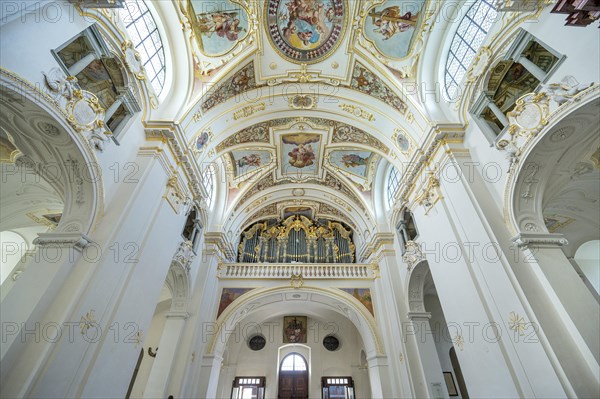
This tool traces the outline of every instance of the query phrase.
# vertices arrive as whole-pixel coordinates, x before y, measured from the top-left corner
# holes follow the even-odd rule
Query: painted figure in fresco
[[[361,157],[357,154],[346,154],[342,156],[342,160],[343,164],[347,167],[354,167],[367,165],[368,158],[365,158]]]
[[[377,18],[377,13],[370,15],[375,18],[374,25],[378,27],[373,30],[377,33],[379,33],[383,36],[383,40],[388,40],[396,34],[399,33],[404,32],[414,27],[418,18],[418,13],[413,15],[410,11],[401,16],[400,8],[399,6],[391,6],[393,7],[388,7],[381,11],[380,15]]]
[[[303,168],[314,164],[315,156],[313,148],[311,144],[304,144],[300,143],[291,151],[288,154],[290,158],[289,163],[293,166],[297,168]]]
[[[397,139],[397,143],[401,150],[405,152],[409,150],[410,146],[410,142],[409,141],[403,134],[398,134]]]
[[[203,132],[197,137],[196,142],[196,149],[199,151],[201,151],[207,143],[209,138],[209,136],[207,132]]]
[[[245,155],[238,160],[237,163],[238,168],[250,167],[254,166],[259,167],[261,166],[261,156],[257,154],[248,154],[250,155]]]
[[[210,37],[214,32],[220,37],[225,38],[230,41],[237,41],[239,37],[239,33],[244,30],[240,25],[240,20],[237,12],[214,12],[216,13],[204,14],[198,14],[198,25],[201,33],[205,34]]]
[[[313,47],[329,36],[334,14],[333,8],[325,6],[326,1],[322,0],[289,0],[285,5],[284,11],[279,13],[279,20],[285,23],[282,29],[284,38],[291,44],[300,42],[302,47]]]

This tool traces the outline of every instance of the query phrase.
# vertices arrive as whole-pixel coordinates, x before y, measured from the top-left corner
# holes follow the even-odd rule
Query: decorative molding
[[[79,89],[76,78],[72,76],[66,76],[62,70],[56,67],[51,69],[48,73],[42,72],[44,76],[46,85],[50,92],[54,94],[54,99],[65,112],[67,121],[78,132],[84,135],[92,146],[94,148],[102,152],[109,141],[112,134],[107,128],[104,123],[105,111],[99,104],[98,98],[92,93],[84,90]]]
[[[421,195],[414,200],[425,208],[425,214],[428,214],[438,201],[443,198],[439,190],[440,184],[438,180],[432,172],[428,177],[427,183],[422,192]]]
[[[96,326],[97,328],[98,326],[97,321],[95,315],[95,310],[92,309],[80,318],[79,327],[81,336],[82,335],[86,335],[88,330],[92,327]]]
[[[292,274],[290,280],[290,284],[292,288],[297,289],[301,289],[304,284],[303,278],[302,274]]]
[[[383,246],[388,245],[392,245],[394,240],[394,233],[375,233],[370,241],[365,243],[361,249],[358,258],[360,262],[366,262],[369,258],[377,253]]]
[[[156,140],[167,143],[176,162],[183,167],[183,170],[188,180],[189,187],[194,199],[202,199],[205,197],[204,190],[201,186],[199,177],[200,173],[196,171],[192,158],[189,156],[182,138],[175,132],[179,125],[169,125],[171,126],[159,127],[149,127],[145,129],[145,133],[148,140]]]
[[[133,44],[130,40],[125,40],[121,45],[121,49],[123,52],[123,59],[124,63],[137,80],[146,80],[146,76],[142,61],[142,57]]]
[[[524,318],[515,312],[514,311],[509,314],[509,320],[508,324],[510,329],[512,330],[520,336],[523,336],[526,325]]]
[[[58,232],[52,232],[50,233],[39,233],[37,238],[33,240],[33,244],[42,247],[54,246],[55,247],[72,247],[79,251],[81,251],[93,242],[92,240],[82,233]]]
[[[205,245],[213,244],[220,252],[225,259],[229,261],[234,261],[236,254],[233,245],[229,241],[225,233],[221,232],[205,232],[204,235],[205,241]]]
[[[296,110],[302,109],[306,110],[315,108],[317,104],[317,97],[313,95],[306,95],[298,94],[289,98],[288,101],[289,108]]]
[[[236,120],[248,117],[254,114],[254,113],[262,111],[266,109],[266,105],[263,101],[262,103],[249,105],[244,107],[241,109],[233,113],[233,119]]]
[[[534,248],[551,248],[564,246],[568,244],[568,242],[562,234],[540,233],[535,232],[531,233],[522,233],[512,239],[519,248],[527,249]]]
[[[478,53],[472,62],[466,74],[466,80],[469,82],[473,82],[486,72],[491,61],[493,52],[489,47],[483,46],[479,49]]]
[[[274,86],[284,83],[314,83],[319,82],[334,86],[340,86],[340,80],[333,78],[322,76],[320,71],[308,71],[308,64],[301,64],[299,70],[294,70],[288,71],[286,76],[272,78],[267,81],[267,85]]]
[[[368,112],[362,108],[361,107],[349,104],[339,104],[338,107],[342,109],[344,111],[351,114],[356,117],[368,120],[369,121],[374,121],[376,120],[374,115],[373,114]]]
[[[414,241],[410,240],[406,244],[405,252],[401,259],[407,264],[408,271],[410,271],[419,263],[424,260],[425,260],[425,256],[422,252],[420,245]]]
[[[177,175],[173,175],[167,182],[167,188],[164,197],[177,215],[180,213],[182,209],[190,200],[186,195],[180,185]]]
[[[378,99],[400,112],[403,116],[407,113],[408,107],[404,101],[391,89],[373,72],[356,61],[353,70],[349,88],[353,89]]]
[[[189,274],[190,269],[190,265],[193,261],[196,255],[193,250],[192,242],[187,240],[180,243],[176,251],[172,261],[177,262],[183,266]]]
[[[588,83],[579,83],[576,78],[570,75],[566,75],[559,83],[551,83],[543,86],[542,91],[543,92],[560,106],[575,98],[580,93],[590,88],[594,85],[594,82]]]
[[[464,340],[462,336],[463,335],[456,335],[454,339],[453,340],[453,345],[454,345],[461,351],[465,350],[464,349]]]
[[[252,61],[237,71],[229,78],[223,81],[205,95],[205,99],[201,104],[198,111],[204,114],[214,107],[227,101],[234,96],[240,95],[243,93],[261,87],[257,83],[254,68],[254,63]]]

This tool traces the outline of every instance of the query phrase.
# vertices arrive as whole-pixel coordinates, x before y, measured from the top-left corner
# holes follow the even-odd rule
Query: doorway
[[[298,353],[290,353],[282,360],[279,371],[278,399],[308,399],[308,366],[304,357]]]

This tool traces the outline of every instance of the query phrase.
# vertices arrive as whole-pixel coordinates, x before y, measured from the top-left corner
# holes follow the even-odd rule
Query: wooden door
[[[278,399],[308,399],[308,371],[281,371],[279,378],[279,388]]]

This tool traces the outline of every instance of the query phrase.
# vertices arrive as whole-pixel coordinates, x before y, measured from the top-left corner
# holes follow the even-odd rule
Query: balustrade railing
[[[376,265],[366,264],[317,264],[287,263],[235,263],[231,264],[220,264],[217,276],[221,279],[288,279],[294,276],[300,275],[305,279],[375,279],[378,275],[378,269]]]

